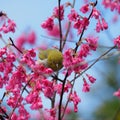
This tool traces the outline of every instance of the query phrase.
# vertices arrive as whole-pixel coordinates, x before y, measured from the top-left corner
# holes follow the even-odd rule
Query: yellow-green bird
[[[50,68],[54,71],[56,71],[60,70],[63,66],[62,61],[63,63],[63,56],[61,52],[59,50],[55,49],[48,49],[46,50],[40,50],[39,55],[40,63],[43,63],[46,67]]]

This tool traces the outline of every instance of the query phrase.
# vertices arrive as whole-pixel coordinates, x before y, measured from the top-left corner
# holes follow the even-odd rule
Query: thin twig
[[[4,93],[1,100],[0,101],[0,106],[5,97],[7,93],[5,91]]]
[[[61,40],[58,38],[45,36],[43,35],[39,35],[42,37],[46,38],[47,39],[54,40],[58,42]],[[69,40],[64,40],[66,39],[62,40],[62,41],[71,42],[75,43],[76,41],[71,40],[73,41]]]
[[[70,20],[68,23],[68,27],[65,35],[63,40],[62,51],[66,43],[68,35],[70,30],[71,24]],[[72,8],[74,8],[75,4],[75,0],[73,0]]]
[[[10,40],[12,44],[11,45],[17,49],[22,55],[23,53],[14,43],[11,37],[9,37],[9,41]]]

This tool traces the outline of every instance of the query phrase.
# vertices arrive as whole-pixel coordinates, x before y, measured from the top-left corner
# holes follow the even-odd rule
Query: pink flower
[[[120,87],[116,92],[115,91],[113,95],[119,98],[120,98]]]
[[[83,79],[83,83],[84,81],[82,91],[85,92],[89,92],[90,90],[90,86],[85,79],[84,77]]]
[[[61,95],[62,88],[62,84],[60,82],[59,84],[55,84],[54,86],[54,90],[60,95]]]
[[[101,15],[99,11],[95,8],[93,10],[92,17],[96,18],[94,19],[99,19],[99,18]]]
[[[82,13],[87,13],[89,10],[89,4],[87,4],[83,6],[80,8],[80,10]]]
[[[74,22],[74,28],[78,29],[78,33],[79,35],[82,31],[84,27],[85,30],[89,24],[89,22],[88,18],[84,17],[84,18],[81,19],[83,20],[78,19],[78,20]]]
[[[6,52],[7,54],[7,48],[5,46],[4,48],[0,48],[0,57],[2,57]]]
[[[86,57],[87,57],[88,54],[89,56],[90,52],[90,48],[88,44],[82,44],[80,48],[79,55],[81,58]]]
[[[96,32],[98,32],[103,31],[103,27],[100,21],[100,19],[98,19],[98,21],[96,25]]]
[[[16,25],[15,22],[12,20],[8,19],[8,24],[7,28],[8,26],[8,31],[11,32],[13,32],[14,34]]]
[[[53,82],[46,79],[43,79],[42,82],[42,89],[45,96],[49,98],[52,98],[54,94],[53,83]]]
[[[89,36],[91,37],[86,38],[86,40],[89,45],[89,49],[92,50],[96,51],[96,50],[98,46],[98,37],[95,38],[94,36]]]
[[[68,70],[69,76],[73,71],[73,66],[74,68],[73,59],[73,51],[70,49],[68,49],[68,51],[67,49],[63,55],[64,59],[63,58],[63,63],[64,67]]]
[[[5,64],[6,63],[2,62],[0,64],[0,72],[3,72],[5,68]]]
[[[77,107],[79,102],[81,102],[81,100],[78,96],[75,90],[73,94],[72,92],[70,95],[70,102],[71,100],[74,104],[74,112],[77,112],[78,111],[78,107]]]
[[[59,8],[57,7],[54,8],[53,15],[54,17],[59,19],[59,16],[61,21],[62,20],[64,19],[64,6],[62,4],[60,7],[60,16],[59,15]]]
[[[52,120],[56,120],[56,109],[54,108],[49,109],[51,110],[47,109],[46,108],[46,112],[48,112],[49,118],[47,119]],[[45,120],[47,120],[46,118]]]
[[[71,13],[69,14],[68,15],[68,19],[71,21],[76,21],[79,17],[78,13],[74,10],[76,9],[71,9]]]
[[[96,32],[99,32],[107,29],[108,27],[108,26],[104,18],[102,18],[101,22],[99,18],[98,21],[96,25]]]
[[[16,55],[14,53],[11,53],[7,54],[7,59],[6,57],[7,62],[9,62],[13,63],[16,59]]]
[[[54,25],[52,30],[50,31],[51,30],[47,30],[47,34],[51,36],[59,38],[60,34],[59,27],[56,23],[56,25]],[[45,43],[44,42],[44,44],[45,44]]]
[[[114,39],[114,43],[120,50],[120,36],[118,36],[118,37]]]
[[[54,90],[60,95],[61,95],[62,88],[62,84],[60,82],[59,84],[55,84],[54,86]],[[66,83],[64,88],[64,92],[68,92],[69,90],[72,86],[70,82],[68,80],[67,83]]]
[[[18,94],[19,93],[21,89],[22,85],[22,83],[25,83],[26,81],[26,76],[25,71],[23,67],[24,66],[18,66],[16,71],[13,72],[12,75],[9,80],[7,85],[6,86],[6,90],[11,92],[16,93],[16,90]]]
[[[108,27],[108,25],[104,18],[102,18],[102,25],[104,29],[107,29]]]
[[[29,51],[28,49],[28,55],[31,57],[36,57],[36,53],[35,53],[34,49],[30,49]]]
[[[2,31],[4,33],[13,32],[14,34],[16,26],[16,25],[14,21],[9,19],[8,18],[7,23],[5,21],[4,23],[0,29],[0,31]]]
[[[7,101],[7,105],[13,108],[17,105],[17,108],[19,106],[23,99],[22,100],[22,96],[20,100],[19,97],[20,99],[20,93],[19,95],[18,93],[14,95],[9,97],[9,99]],[[19,98],[19,102],[17,102],[18,100]]]
[[[49,17],[46,21],[41,24],[41,27],[48,30],[52,30],[54,25],[54,22],[52,17]]]
[[[73,54],[71,49],[67,49],[69,50],[66,50],[64,54],[64,58],[63,65],[67,68],[71,65],[72,61],[72,56]]]
[[[79,54],[75,56],[73,56],[73,52],[74,53],[71,49],[69,49],[65,51],[64,55],[64,59],[63,63],[64,67],[68,70],[69,75],[74,71],[76,73],[78,73],[86,68],[88,65],[85,61],[80,55],[81,54]]]
[[[11,117],[11,120],[16,120],[20,117],[15,113],[13,113]]]
[[[19,119],[22,120],[29,120],[30,116],[30,115],[24,107],[24,105],[21,105],[19,108],[18,113],[19,111]]]
[[[73,85],[69,82],[71,81],[67,81],[67,82],[64,88],[64,92],[68,92],[69,90],[72,86]]]
[[[25,99],[27,103],[31,104],[30,108],[33,110],[37,110],[43,107],[41,97],[39,96],[39,92],[41,92],[37,89],[38,90],[34,89],[36,90],[31,91],[27,96]]]
[[[44,92],[45,97],[52,98],[54,94],[54,90],[50,87],[46,87],[43,92]]]
[[[82,21],[83,26],[86,27],[89,25],[89,21],[88,18],[84,17]]]
[[[87,76],[89,81],[92,83],[93,83],[97,80],[92,76],[91,76],[88,74],[85,75]]]
[[[35,60],[33,59],[36,55],[35,51],[33,50],[35,49],[33,49],[26,51],[26,52],[22,57],[21,61],[22,63],[26,63],[29,67],[31,67],[35,65]]]
[[[46,68],[45,70],[45,74],[48,74],[49,75],[53,73],[53,70],[50,68]]]
[[[78,19],[74,22],[73,28],[74,26],[75,29],[79,29],[82,23],[82,20]]]
[[[76,73],[78,73],[78,74],[88,66],[84,59],[80,58],[78,57],[80,56],[77,56],[73,58],[71,69],[73,71]]]
[[[39,97],[37,97],[32,103],[30,107],[32,110],[38,110],[42,108],[43,107],[41,98]],[[31,99],[32,99],[32,98],[31,97]]]
[[[3,79],[0,74],[0,88],[2,88],[4,83]]]
[[[102,4],[106,7],[104,8],[107,8],[111,6],[111,0],[102,0]]]

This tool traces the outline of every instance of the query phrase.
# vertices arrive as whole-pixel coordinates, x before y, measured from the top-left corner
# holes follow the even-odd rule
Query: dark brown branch
[[[23,53],[14,43],[11,37],[9,37],[9,41],[10,40],[12,44],[11,45],[17,49],[22,55]]]
[[[67,72],[63,81],[61,94],[60,97],[59,105],[58,116],[58,120],[62,120],[62,115],[61,117],[62,108],[61,110],[62,106],[62,103],[64,91],[65,84],[68,76],[68,74]]]
[[[58,81],[63,82],[59,77],[58,79],[58,76],[54,74],[55,75],[51,75],[51,77]]]
[[[60,46],[59,50],[62,51],[62,41],[63,35],[62,37],[62,32],[61,19],[61,13],[60,6],[61,0],[58,0],[58,2],[59,14],[58,12],[59,16],[58,20],[59,24],[60,36]]]

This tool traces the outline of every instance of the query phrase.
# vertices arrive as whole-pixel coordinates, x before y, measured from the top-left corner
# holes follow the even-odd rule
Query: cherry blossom
[[[84,81],[82,91],[85,92],[89,92],[90,90],[90,86],[87,82],[85,78],[83,78],[83,83]]]
[[[120,90],[119,88],[116,92],[115,91],[113,95],[119,98],[120,98]]]
[[[74,92],[70,94],[70,102],[71,100],[74,104],[74,111],[77,112],[78,110],[78,103],[82,101],[81,100],[78,96],[75,90]]]
[[[8,19],[7,22],[5,22],[2,26],[1,28],[0,26],[0,31],[2,31],[4,33],[13,32],[14,34],[16,26],[16,25],[14,21],[10,19]]]
[[[87,13],[89,10],[89,4],[87,4],[83,6],[80,8],[80,10],[82,13]]]
[[[94,83],[96,80],[94,77],[88,74],[85,75],[87,76],[89,81],[92,83]]]
[[[118,36],[118,37],[114,39],[114,43],[119,49],[120,47],[120,36]]]
[[[71,9],[71,13],[69,14],[68,15],[68,19],[71,21],[76,21],[79,17],[78,13],[74,10],[76,9]]]
[[[59,19],[59,16],[60,16],[60,21],[61,20],[65,19],[64,18],[64,5],[61,5],[60,8],[60,11],[59,9],[58,7],[55,7],[53,13],[53,15],[54,17]],[[59,10],[60,12],[60,14],[61,15],[59,15]]]
[[[54,25],[54,22],[52,17],[49,17],[46,21],[41,24],[41,27],[48,30],[52,30]]]

